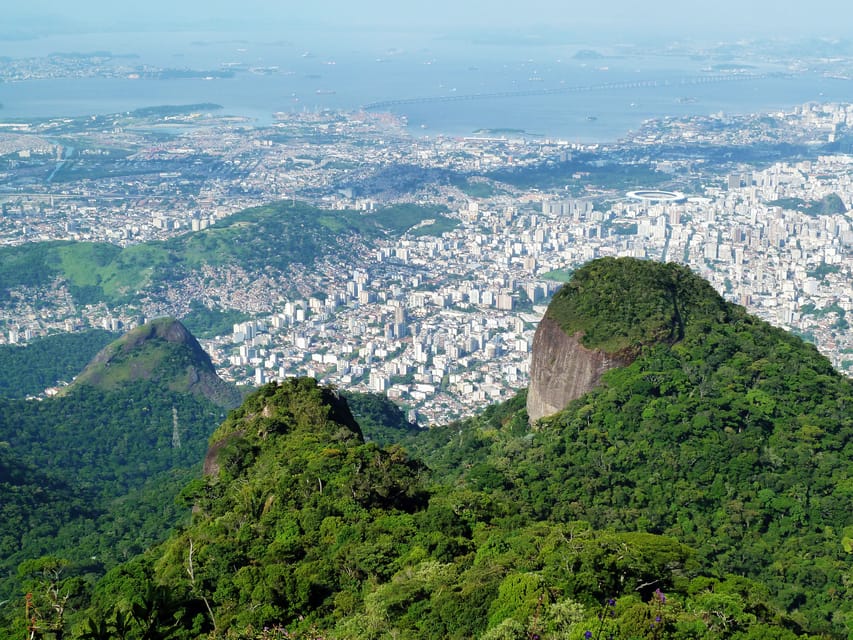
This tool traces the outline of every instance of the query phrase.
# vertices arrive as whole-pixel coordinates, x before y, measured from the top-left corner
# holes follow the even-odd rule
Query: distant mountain
[[[61,395],[36,401],[0,398],[0,602],[9,599],[21,582],[16,570],[20,562],[44,555],[61,556],[91,581],[106,569],[163,539],[185,512],[174,501],[182,487],[199,472],[210,434],[242,396],[235,389],[218,378],[207,354],[179,322],[166,318],[144,325],[108,345]],[[38,380],[55,367],[41,356],[30,363],[36,369],[26,373]]]
[[[605,56],[599,52],[591,49],[580,49],[573,55],[573,59],[580,60],[602,60]]]
[[[171,318],[160,318],[138,327],[107,346],[91,361],[64,393],[69,393],[76,387],[87,385],[106,391],[115,390],[126,384],[141,380],[152,380],[176,393],[189,393],[203,397],[217,405],[232,408],[240,404],[241,396],[236,387],[225,382],[218,376],[210,358],[198,342],[180,322]]]

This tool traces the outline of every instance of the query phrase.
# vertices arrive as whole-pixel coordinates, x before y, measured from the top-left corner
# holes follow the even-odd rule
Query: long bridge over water
[[[498,92],[462,94],[382,100],[363,105],[364,110],[380,110],[398,106],[421,104],[509,98],[566,94],[599,91],[662,87],[701,85],[727,82],[764,80],[771,77],[788,77],[784,74],[776,73],[772,74],[719,74],[680,78],[681,79],[625,81],[551,88]]]

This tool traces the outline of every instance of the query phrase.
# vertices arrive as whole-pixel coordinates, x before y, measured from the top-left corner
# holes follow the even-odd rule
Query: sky
[[[485,31],[562,30],[587,34],[612,33],[664,36],[680,32],[693,37],[806,36],[853,37],[853,4],[847,0],[717,0],[713,2],[686,2],[682,0],[606,0],[602,2],[569,0],[483,0],[476,2],[461,0],[434,0],[415,2],[392,0],[163,0],[118,3],[113,0],[30,0],[26,2],[12,2],[6,7],[0,32],[21,28],[96,30],[126,28],[133,25],[149,28],[160,26],[238,27],[243,29],[288,30],[299,28],[323,28],[370,33],[381,31],[426,31],[452,33],[479,29]]]

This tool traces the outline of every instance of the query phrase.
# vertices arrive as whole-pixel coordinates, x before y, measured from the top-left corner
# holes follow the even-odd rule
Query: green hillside
[[[397,442],[407,434],[416,434],[420,432],[420,428],[416,425],[409,422],[406,416],[401,409],[384,395],[375,393],[362,393],[342,391],[341,395],[345,398],[350,409],[359,426],[366,441],[374,442],[380,446]]]
[[[64,393],[81,386],[91,386],[107,391],[115,390],[139,380],[154,380],[161,386],[173,392],[192,394],[227,408],[233,408],[241,402],[241,396],[235,387],[224,382],[219,378],[211,361],[198,342],[181,323],[171,318],[159,318],[136,328],[104,348],[80,374]]]
[[[399,449],[383,449],[365,443],[344,402],[308,378],[262,388],[213,435],[204,479],[191,485],[196,513],[193,524],[160,548],[109,574],[96,590],[94,615],[109,623],[119,611],[132,610],[138,593],[149,593],[149,583],[163,588],[158,604],[165,619],[177,619],[184,630],[175,637],[196,637],[207,629],[230,629],[235,637],[254,637],[250,630],[277,625],[328,630],[334,637],[472,637],[524,610],[524,619],[533,611],[546,583],[534,568],[543,560],[539,545],[548,541],[549,553],[559,553],[563,531],[547,525],[520,530],[498,527],[495,520],[503,509],[488,505],[488,496],[429,491],[427,470]],[[640,549],[668,547],[661,557],[647,566],[624,567],[632,586],[660,568],[655,562],[683,563],[689,552],[652,536],[636,538],[613,536],[607,543]],[[598,556],[601,539],[582,525],[577,525],[578,539],[587,555]],[[595,562],[576,549],[579,564]],[[578,603],[571,610],[582,619],[584,607]],[[513,591],[527,594],[525,601],[515,602]],[[588,603],[599,595],[586,592]],[[186,571],[192,557],[192,578]]]
[[[67,522],[91,518],[96,512],[91,503],[92,492],[75,490],[55,472],[46,472],[21,459],[8,441],[0,443],[0,531],[0,557],[2,561],[2,570],[0,596],[11,596],[7,582],[9,575],[13,573],[18,563],[30,557],[36,557],[48,553],[51,541],[43,533],[49,531],[58,531]],[[25,547],[27,555],[12,557],[21,552]]]
[[[101,570],[140,552],[163,537],[184,512],[172,502],[182,487],[199,472],[199,462],[205,451],[207,438],[225,413],[219,407],[190,395],[171,392],[151,382],[140,381],[118,390],[105,392],[86,385],[63,397],[40,401],[0,400],[0,479],[0,512],[0,602],[13,594],[18,563],[47,554],[61,556],[77,564],[95,557]],[[180,441],[174,441],[175,423]]]
[[[844,637],[853,627],[851,555],[844,542],[853,527],[853,383],[836,372],[814,347],[725,303],[704,283],[681,266],[607,259],[585,265],[554,299],[547,314],[562,321],[568,332],[583,331],[590,345],[633,350],[638,358],[629,366],[606,373],[602,385],[528,433],[522,400],[488,411],[483,417],[404,441],[432,467],[455,482],[484,489],[512,504],[520,518],[564,522],[582,519],[597,527],[644,531],[676,537],[696,551],[698,562],[715,576],[738,574],[762,581],[777,604],[809,629]]]
[[[92,587],[91,568],[81,563],[57,574],[62,558],[22,563],[19,581],[36,597],[40,625],[73,638],[172,638],[509,639],[776,639],[853,637],[853,443],[853,383],[837,373],[814,348],[724,302],[709,286],[681,266],[603,259],[578,269],[549,312],[570,332],[583,331],[598,345],[634,355],[633,364],[607,372],[601,385],[554,416],[529,427],[524,394],[469,420],[425,431],[409,430],[400,415],[375,398],[353,397],[353,412],[343,396],[306,378],[262,387],[226,418],[209,440],[203,474],[187,484],[180,497],[188,520],[163,542],[112,569]],[[24,603],[18,594],[4,608],[10,635]],[[51,600],[67,596],[75,605],[59,612]]]
[[[62,396],[36,401],[13,399],[0,401],[0,602],[13,594],[19,580],[15,571],[19,563],[45,555],[60,555],[93,579],[104,570],[160,541],[185,512],[173,502],[183,486],[198,473],[209,436],[228,410],[240,401],[240,393],[217,378],[209,358],[190,334],[175,320],[162,319],[139,328],[106,346]],[[46,357],[32,359],[33,370],[26,373],[38,379],[55,368]]]
[[[778,206],[787,209],[800,211],[813,217],[817,217],[823,215],[833,215],[847,212],[847,208],[839,195],[835,193],[831,193],[817,201],[808,202],[800,198],[785,198],[768,202],[768,206]]]
[[[344,401],[309,378],[265,386],[232,415],[212,437],[203,478],[192,483],[185,493],[194,505],[193,522],[157,548],[110,572],[96,587],[89,612],[77,618],[78,633],[113,634],[126,622],[129,638],[154,637],[197,638],[518,638],[795,638],[805,630],[799,621],[773,604],[770,590],[763,583],[731,574],[710,574],[689,546],[671,536],[633,530],[596,530],[584,521],[526,515],[532,506],[503,491],[502,474],[470,470],[480,483],[471,482],[466,471],[449,480],[446,469],[429,470],[397,447],[382,449],[364,441]],[[467,425],[467,430],[489,430],[492,443],[506,437],[519,450],[531,439],[492,419],[514,415],[511,407]]]
[[[351,239],[402,234],[425,219],[432,219],[448,228],[453,222],[440,214],[446,210],[440,207],[399,205],[369,213],[321,210],[303,203],[287,201],[251,208],[235,214],[202,231],[187,233],[166,241],[157,241],[121,247],[109,244],[85,242],[60,242],[32,243],[11,247],[0,247],[0,303],[9,296],[9,289],[18,286],[46,286],[57,278],[66,283],[76,302],[82,304],[105,301],[111,304],[120,304],[137,298],[141,292],[150,291],[165,283],[179,281],[204,266],[235,265],[252,274],[271,271],[282,273],[295,263],[309,264],[328,255],[345,257],[353,248]]]
[[[686,327],[704,323],[726,323],[732,310],[707,282],[697,277],[686,267],[672,263],[662,264],[642,260],[605,258],[588,264],[574,272],[571,279],[555,295],[545,315],[557,321],[565,332],[570,335],[580,332],[585,346],[613,353],[628,351],[635,354],[645,346],[661,343],[673,343],[684,339]]]

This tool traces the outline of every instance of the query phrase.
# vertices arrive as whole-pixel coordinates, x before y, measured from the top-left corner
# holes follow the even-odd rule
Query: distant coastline
[[[849,81],[826,77],[821,68],[791,73],[790,68],[767,62],[755,67],[752,58],[730,60],[712,56],[671,55],[662,60],[654,54],[620,57],[619,51],[587,49],[571,52],[541,49],[539,45],[517,54],[523,62],[450,48],[441,65],[417,51],[380,55],[370,52],[341,57],[338,50],[312,50],[278,41],[247,41],[242,37],[209,39],[204,33],[164,34],[157,46],[122,33],[89,49],[86,41],[65,37],[47,38],[37,47],[23,48],[5,68],[3,121],[96,116],[176,105],[219,104],[217,112],[241,118],[255,126],[273,126],[276,113],[347,111],[369,108],[408,120],[413,135],[484,136],[568,139],[579,142],[617,141],[650,119],[726,113],[746,113],[783,109],[813,101],[847,100]],[[846,67],[832,68],[833,73],[846,73]],[[0,54],[8,55],[14,49],[8,45]],[[600,55],[608,65],[597,64]]]
[[[195,112],[206,112],[222,110],[223,106],[215,103],[193,103],[195,104],[173,105],[160,105],[149,107],[145,107],[133,110],[132,115],[139,117],[163,117],[183,115]]]
[[[481,128],[472,132],[476,135],[542,135],[540,134],[536,134],[528,133],[525,129],[515,128]]]

